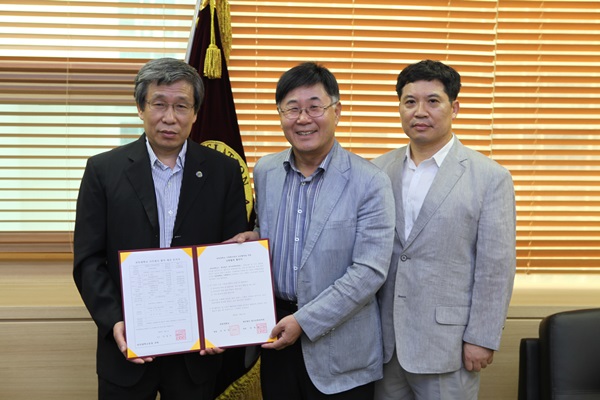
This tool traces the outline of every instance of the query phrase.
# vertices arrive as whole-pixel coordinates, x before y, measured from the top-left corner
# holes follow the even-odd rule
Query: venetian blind
[[[229,69],[240,126],[250,169],[260,156],[288,147],[280,129],[274,102],[275,83],[284,70],[309,59],[323,63],[335,73],[340,84],[343,109],[337,136],[343,146],[369,159],[408,142],[399,123],[395,83],[397,75],[405,65],[427,58],[445,61],[462,74],[461,109],[453,128],[463,143],[489,156],[509,168],[515,180],[518,214],[518,267],[525,271],[594,269],[598,264],[600,225],[598,209],[599,158],[595,141],[598,132],[600,15],[597,1],[544,1],[466,0],[460,1],[336,0],[328,2],[247,1],[230,0],[233,41]],[[76,192],[86,157],[137,137],[141,130],[131,95],[133,76],[147,59],[167,55],[183,58],[194,4],[161,0],[161,4],[130,1],[1,1],[3,26],[0,31],[2,59],[0,70],[0,150],[18,163],[9,167],[4,155],[0,161],[0,230],[71,230]],[[68,13],[74,19],[66,21],[65,13],[40,9],[57,4],[81,7]],[[39,29],[51,29],[59,43],[42,42],[48,36]],[[44,54],[52,46],[70,56]],[[88,20],[85,14],[102,9],[101,15]],[[12,17],[7,17],[4,8],[11,6]]]
[[[600,3],[596,1],[500,1],[498,11],[498,34],[497,41],[493,123],[493,157],[510,169],[515,182],[518,204],[518,266],[525,271],[591,269],[600,267],[600,141]]]
[[[370,159],[407,141],[401,130],[394,87],[397,75],[406,64],[429,58],[441,60],[455,67],[462,74],[461,109],[453,129],[463,143],[482,152],[509,168],[514,177],[518,212],[517,233],[518,269],[527,272],[592,270],[598,268],[600,226],[598,201],[599,177],[598,140],[600,91],[599,49],[600,31],[600,9],[598,1],[363,1],[340,0],[326,3],[305,3],[236,1],[234,9],[234,49],[230,66],[239,117],[250,162],[263,155],[287,147],[282,141],[273,99],[276,80],[282,72],[301,61],[314,60],[322,62],[336,74],[341,86],[343,109],[337,137],[345,147]]]
[[[133,79],[138,70],[148,59],[165,56],[184,58],[196,0],[111,0],[0,0],[0,231],[23,232],[71,231],[73,227],[75,200],[86,159],[90,156],[128,142],[138,137],[142,130],[133,98]],[[2,236],[5,241],[15,236],[11,234]]]

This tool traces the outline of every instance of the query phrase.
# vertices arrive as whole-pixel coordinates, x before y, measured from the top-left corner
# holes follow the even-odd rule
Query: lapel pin
[[[196,174],[197,177],[200,178],[204,175],[203,174],[201,171],[197,171]]]

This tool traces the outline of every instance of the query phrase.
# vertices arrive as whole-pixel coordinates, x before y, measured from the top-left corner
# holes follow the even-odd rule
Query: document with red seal
[[[144,357],[197,351],[215,347],[223,348],[259,344],[273,341],[268,337],[276,323],[272,276],[268,240],[262,239],[255,241],[171,248],[119,251],[124,317],[128,358]]]

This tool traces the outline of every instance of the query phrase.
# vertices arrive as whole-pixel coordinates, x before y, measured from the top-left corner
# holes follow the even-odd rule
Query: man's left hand
[[[494,352],[493,350],[465,342],[463,345],[463,362],[466,370],[478,372],[485,368],[493,362],[493,358]]]
[[[269,349],[280,350],[293,344],[296,342],[302,333],[302,329],[301,327],[293,315],[288,315],[279,321],[273,329],[271,333],[271,338],[277,338],[275,342],[266,343],[262,345],[262,348]]]

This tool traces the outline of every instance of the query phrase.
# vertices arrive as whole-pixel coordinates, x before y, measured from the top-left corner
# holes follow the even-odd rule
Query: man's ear
[[[459,101],[457,100],[455,100],[452,104],[452,119],[454,119],[457,117],[460,107]]]
[[[341,102],[339,100],[335,107],[335,123],[336,127],[339,122],[341,114],[342,106]]]

